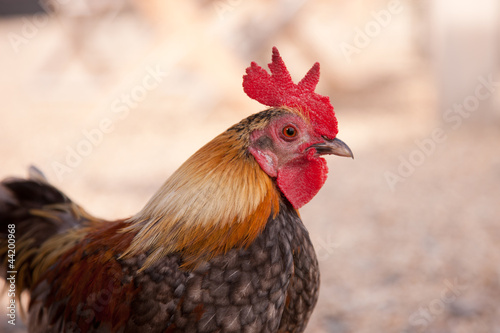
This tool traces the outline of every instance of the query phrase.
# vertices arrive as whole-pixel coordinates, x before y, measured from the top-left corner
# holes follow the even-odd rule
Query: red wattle
[[[277,184],[279,188],[296,210],[310,201],[318,192],[324,184],[327,178],[328,168],[326,162],[323,158],[312,158],[309,156],[289,162],[278,171]]]

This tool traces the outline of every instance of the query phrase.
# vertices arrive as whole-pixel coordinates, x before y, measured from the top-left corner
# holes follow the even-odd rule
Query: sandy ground
[[[340,124],[339,138],[349,144],[356,159],[328,158],[330,170],[328,182],[317,196],[300,211],[309,230],[320,260],[322,283],[319,302],[306,332],[440,332],[500,332],[500,223],[500,123],[497,117],[473,112],[452,122],[443,120],[436,108],[436,91],[430,66],[405,47],[390,60],[378,57],[371,61],[372,72],[358,71],[344,84],[328,74],[346,75],[340,64],[322,62],[324,77],[317,90],[331,96]],[[151,28],[125,15],[113,22],[135,34],[131,38],[144,44],[117,54],[129,42],[119,33],[113,41],[104,42],[104,58],[114,60],[107,67],[109,73],[99,76],[77,56],[59,69],[65,57],[53,62],[54,55],[65,55],[59,49],[62,37],[59,25],[52,21],[17,54],[4,38],[0,58],[0,93],[2,101],[0,112],[0,178],[25,175],[30,163],[39,166],[53,183],[95,215],[111,219],[128,216],[139,210],[166,178],[189,156],[207,141],[247,115],[262,110],[261,106],[245,97],[241,89],[241,76],[249,61],[243,56],[231,56],[231,51],[218,44],[199,45],[196,40],[179,50],[172,48],[174,42],[158,43],[148,33]],[[283,56],[297,81],[315,61],[314,53],[303,55],[286,34],[279,37]],[[130,106],[122,96],[131,94],[156,72],[157,83]],[[0,36],[23,29],[23,21],[18,18],[0,21]],[[25,332],[22,323],[12,327],[2,313],[0,324],[1,332]],[[270,47],[264,47],[254,58],[262,65],[269,61]],[[369,60],[359,60],[360,68],[370,68]],[[211,59],[202,61],[200,53]],[[225,64],[211,67],[206,64],[221,63]]]

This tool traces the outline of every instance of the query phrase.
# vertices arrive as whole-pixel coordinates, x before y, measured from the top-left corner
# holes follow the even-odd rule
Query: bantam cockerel
[[[316,256],[307,231],[298,215],[298,209],[314,197],[326,181],[328,168],[322,155],[329,154],[353,157],[350,148],[337,138],[337,122],[329,98],[314,92],[319,79],[319,63],[315,64],[298,84],[294,84],[277,49],[273,48],[271,74],[253,62],[243,78],[243,88],[247,95],[270,108],[250,116],[231,127],[200,149],[174,172],[141,211],[131,218],[114,221],[106,221],[92,216],[47,182],[41,173],[32,168],[30,179],[5,179],[0,186],[0,255],[4,277],[15,282],[16,297],[26,290],[30,295],[26,321],[31,332],[303,332],[317,300],[320,278]]]

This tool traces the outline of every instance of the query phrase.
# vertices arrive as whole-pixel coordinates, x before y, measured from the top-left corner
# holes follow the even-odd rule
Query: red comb
[[[294,84],[288,71],[276,47],[273,48],[272,62],[268,65],[272,75],[259,66],[254,61],[246,70],[247,74],[243,76],[243,87],[246,94],[251,98],[267,106],[275,107],[286,106],[297,110],[310,119],[317,133],[331,139],[335,138],[338,132],[337,121],[329,97],[320,95],[314,92],[314,90],[319,80],[319,63],[315,63],[305,76],[298,84]]]

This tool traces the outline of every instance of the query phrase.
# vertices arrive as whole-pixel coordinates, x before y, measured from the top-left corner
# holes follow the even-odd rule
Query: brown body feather
[[[289,113],[287,109],[271,109],[249,117],[232,127],[203,147],[182,165],[166,182],[140,213],[127,220],[108,222],[92,217],[44,180],[5,180],[0,187],[0,260],[6,262],[6,225],[16,224],[18,258],[17,265],[22,288],[30,291],[29,332],[63,332],[67,331],[104,332],[233,332],[245,330],[249,332],[302,332],[317,300],[319,281],[318,264],[308,235],[296,211],[276,187],[275,181],[266,174],[247,150],[250,133],[267,126],[271,119]]]

